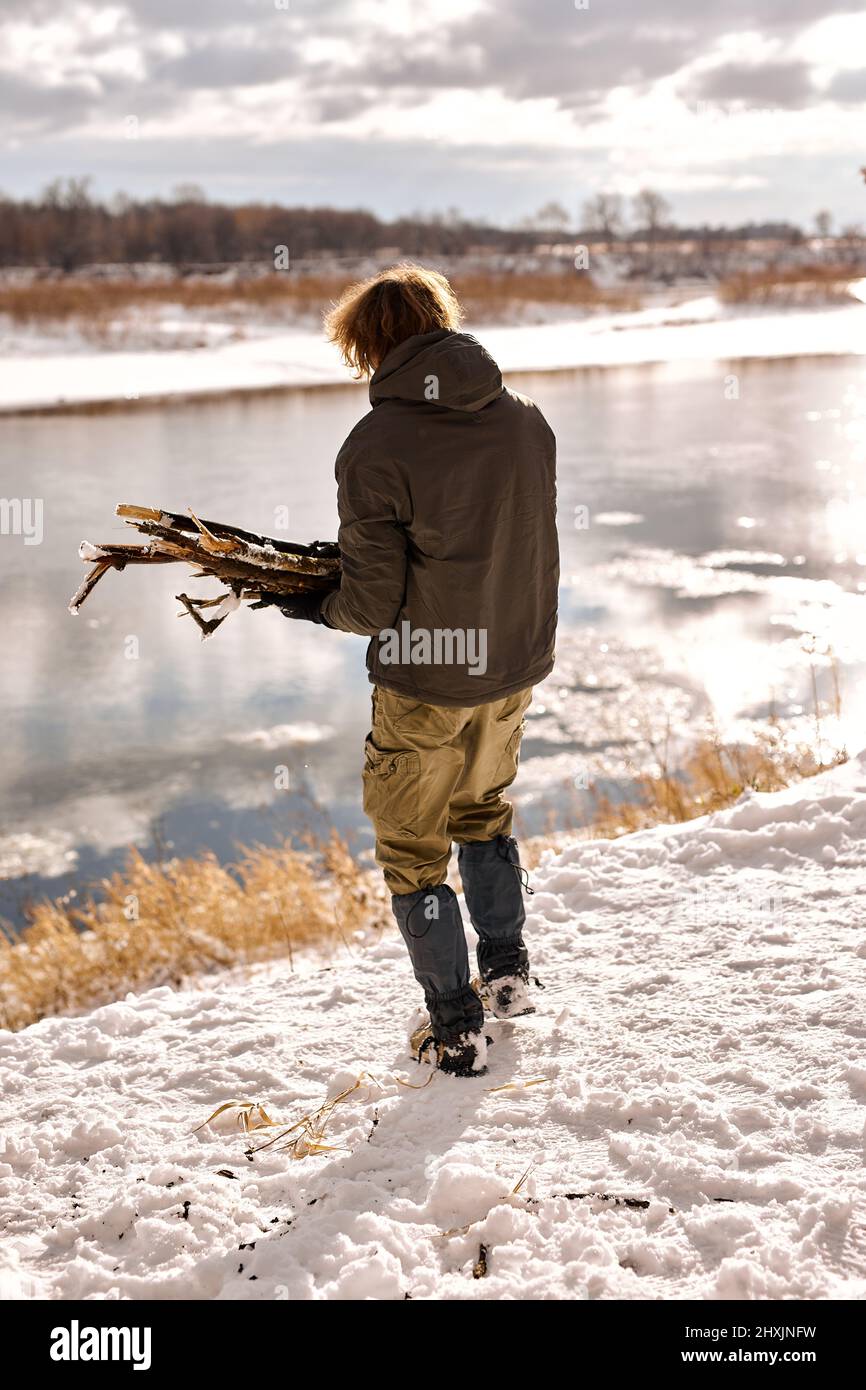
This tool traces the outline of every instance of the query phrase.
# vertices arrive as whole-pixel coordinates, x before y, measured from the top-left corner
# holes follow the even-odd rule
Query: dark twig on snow
[[[647,1209],[650,1205],[650,1200],[627,1197],[621,1197],[600,1193],[587,1193],[568,1192],[561,1194],[568,1200],[580,1200],[589,1198],[605,1202],[611,1202],[616,1206],[623,1206],[634,1209]]]

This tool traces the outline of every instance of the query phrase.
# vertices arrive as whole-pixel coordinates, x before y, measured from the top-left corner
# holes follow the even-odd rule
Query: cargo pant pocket
[[[525,720],[521,720],[519,724],[510,736],[505,746],[494,776],[494,784],[498,787],[505,787],[515,780],[519,767],[520,747],[525,727]]]
[[[417,839],[419,832],[420,798],[420,755],[414,751],[384,752],[376,748],[369,735],[365,744],[365,764],[362,776],[363,788],[363,808],[373,825],[377,838],[390,834]]]

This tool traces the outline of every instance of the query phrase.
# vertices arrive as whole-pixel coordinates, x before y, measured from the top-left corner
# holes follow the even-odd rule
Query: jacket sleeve
[[[356,446],[350,438],[339,452],[335,470],[338,485],[339,541],[342,564],[341,587],[326,597],[321,610],[325,622],[332,627],[355,634],[372,636],[393,625],[405,598],[407,551],[406,535],[397,515],[399,483],[393,466],[373,457],[369,449]]]

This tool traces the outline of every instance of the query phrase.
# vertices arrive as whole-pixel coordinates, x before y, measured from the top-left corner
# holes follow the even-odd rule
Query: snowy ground
[[[492,1025],[491,1071],[485,1079],[464,1082],[436,1074],[423,1090],[402,1044],[415,989],[396,933],[325,968],[270,967],[243,980],[233,973],[177,993],[161,988],[73,1019],[48,1019],[18,1035],[0,1034],[2,1105],[0,1293],[7,1297],[297,1299],[866,1298],[866,1062],[864,876],[866,869],[866,753],[845,767],[775,795],[746,798],[732,809],[684,827],[662,828],[616,841],[576,844],[535,872],[529,931],[535,971],[546,985],[535,1018]],[[276,1119],[293,1122],[365,1075],[369,1078],[335,1110],[325,1141],[344,1148],[297,1160],[273,1148],[248,1160],[245,1139],[223,1119],[192,1133],[224,1101],[257,1101]],[[472,1278],[482,1245],[486,1247],[487,1276]]]
[[[66,326],[55,335],[0,326],[0,412],[80,404],[345,383],[350,379],[335,350],[315,327],[302,326],[286,329],[249,321],[241,324],[191,320],[179,312],[159,322],[158,345],[132,350],[119,346],[97,348]],[[602,313],[574,320],[479,326],[467,323],[468,330],[477,332],[506,373],[665,362],[819,355],[863,354],[866,350],[866,305],[857,298],[840,307],[785,312],[726,308],[710,295],[630,312]],[[143,327],[133,322],[113,336],[117,344],[142,338]],[[156,332],[151,324],[143,340],[151,342]],[[851,292],[866,297],[866,287]]]

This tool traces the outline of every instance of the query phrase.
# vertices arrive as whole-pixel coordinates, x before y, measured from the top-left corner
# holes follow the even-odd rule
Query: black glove
[[[306,620],[329,627],[321,612],[321,607],[325,594],[320,592],[301,593],[293,595],[286,595],[262,591],[257,602],[252,604],[251,608],[262,608],[270,606],[277,606],[286,617],[298,620]]]

